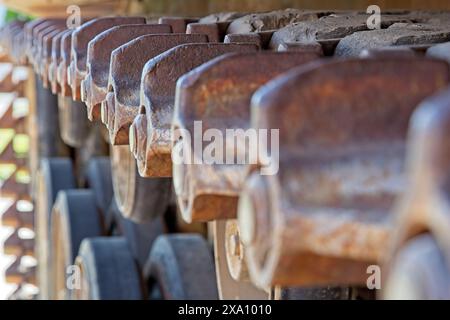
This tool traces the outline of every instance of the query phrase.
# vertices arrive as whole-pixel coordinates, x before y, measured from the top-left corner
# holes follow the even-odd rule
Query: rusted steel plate
[[[49,77],[49,69],[51,61],[52,47],[54,38],[59,35],[67,29],[63,27],[57,29],[43,36],[40,60],[40,67],[38,72],[41,76],[44,88],[50,88]]]
[[[186,31],[187,34],[206,34],[210,43],[214,43],[223,42],[224,36],[225,38],[226,31],[230,23],[230,22],[206,23],[197,23],[192,23],[188,24]]]
[[[279,152],[272,152],[272,160],[279,159],[279,170],[272,175],[263,175],[255,170],[246,179],[239,203],[238,217],[242,239],[245,245],[248,265],[253,282],[264,287],[271,285],[313,285],[345,283],[366,283],[366,266],[379,261],[386,249],[392,229],[389,213],[395,199],[405,188],[404,168],[405,144],[410,116],[420,101],[447,86],[450,78],[449,67],[445,62],[418,58],[387,59],[357,59],[317,63],[296,70],[258,90],[252,100],[252,127],[259,129],[279,129]]]
[[[203,17],[198,20],[199,23],[213,23],[222,22],[233,21],[244,16],[248,15],[248,13],[242,12],[221,12],[217,13],[214,13]]]
[[[71,45],[73,30],[69,30],[63,34],[60,43],[60,61],[57,67],[57,84],[59,82],[61,95],[67,97],[71,97],[72,95],[71,89],[67,77],[67,71],[70,64],[71,50],[70,51]]]
[[[38,19],[30,21],[31,22],[26,23],[25,28],[26,53],[29,61],[32,65],[34,63],[35,47],[37,40],[36,35],[38,31],[51,25],[56,24],[61,22],[61,19]]]
[[[100,120],[100,110],[101,102],[105,99],[107,90],[110,62],[111,52],[118,47],[140,36],[148,34],[163,34],[171,32],[171,27],[166,24],[137,24],[135,25],[128,25],[116,26],[101,33],[89,42],[87,56],[87,73],[86,77],[81,83],[81,100],[86,103],[88,110],[88,116],[90,120]]]
[[[209,44],[188,44],[178,46],[148,61],[143,69],[141,85],[141,98],[140,105],[144,107],[134,121],[133,126],[130,130],[130,148],[137,160],[139,172],[143,177],[170,177],[172,172],[171,149],[172,151],[171,129],[175,100],[176,83],[179,77],[206,62],[220,55],[233,52],[256,52],[259,48],[252,44]]]
[[[273,33],[273,31],[263,31],[261,32],[246,33],[236,34],[227,34],[224,39],[225,44],[226,43],[252,43],[256,44],[262,49],[267,49],[269,45],[271,37],[272,37]]]
[[[36,38],[35,43],[34,52],[35,54],[33,58],[33,64],[35,72],[40,76],[41,74],[41,70],[42,58],[43,48],[42,48],[45,36],[52,33],[52,32],[57,31],[63,28],[63,25],[57,24],[53,24],[43,29],[38,31],[36,35],[37,39]]]
[[[35,70],[37,65],[38,64],[39,44],[40,39],[38,36],[44,32],[48,32],[47,29],[54,29],[59,22],[55,22],[49,21],[41,24],[40,24],[34,28],[32,32],[33,36],[33,39],[31,39],[30,50],[28,57],[29,61]]]
[[[68,71],[68,82],[71,88],[72,94],[72,98],[79,101],[81,97],[80,92],[80,86],[81,80],[83,80],[86,74],[86,61],[88,45],[89,41],[93,39],[98,34],[112,27],[127,24],[143,24],[147,21],[142,17],[108,17],[104,18],[97,18],[85,23],[74,31],[72,35],[71,50],[71,56],[70,65]]]
[[[318,58],[317,54],[309,52],[260,52],[258,53],[240,53],[217,58],[186,75],[179,81],[173,121],[174,129],[185,129],[193,138],[195,129],[194,121],[202,121],[202,133],[211,128],[218,130],[223,134],[229,129],[240,129],[247,130],[250,125],[250,102],[252,94],[261,86],[271,79],[292,68],[312,61]],[[217,219],[235,218],[237,201],[246,168],[246,165],[218,164],[181,164],[174,164],[173,173],[175,190],[182,217],[187,221],[207,221]],[[160,143],[147,143],[147,150],[155,152]],[[245,145],[237,146],[237,154],[246,155]],[[185,146],[193,154],[195,146],[191,143]],[[152,124],[148,126],[148,131],[159,123],[154,119]],[[235,148],[235,142],[224,140],[231,148]],[[151,157],[147,158],[151,168]],[[201,148],[202,153],[206,145]]]
[[[208,42],[213,43],[223,42],[226,35],[227,35],[228,29],[230,25],[234,20],[241,18],[248,15],[244,13],[228,12],[224,12],[226,13],[221,13],[209,15],[198,20],[198,22],[192,22],[188,23],[185,29],[187,34],[205,34],[208,38]],[[265,18],[270,19],[270,15],[278,16],[280,13],[271,13]]]
[[[43,35],[47,34],[52,31],[58,28],[65,28],[65,21],[58,20],[56,21],[47,21],[33,28],[33,37],[31,47],[31,52],[29,53],[32,55],[28,57],[35,70],[37,70],[40,64],[40,56],[42,43],[42,39]]]
[[[102,103],[102,115],[107,115],[112,112],[113,117],[101,116],[106,123],[110,134],[110,143],[114,145],[124,145],[128,144],[128,134],[129,128],[134,118],[138,113],[140,103],[139,99],[142,68],[148,60],[179,44],[190,43],[203,43],[208,41],[206,35],[171,34],[163,35],[159,35],[147,35],[139,37],[115,49],[111,54],[111,59],[107,98]]]
[[[450,261],[449,249],[450,223],[448,208],[449,204],[448,193],[448,170],[450,166],[450,150],[447,142],[450,131],[450,93],[449,88],[424,101],[415,112],[410,125],[407,155],[407,172],[408,184],[406,189],[399,200],[394,212],[394,231],[390,245],[390,250],[385,252],[383,270],[386,274],[385,295],[393,297],[396,287],[405,288],[401,281],[407,277],[429,277],[434,280],[430,284],[415,282],[423,290],[422,294],[436,294],[436,292],[425,292],[426,286],[430,287],[437,284],[443,284],[442,288],[446,288],[448,273],[442,275],[443,270],[440,264],[448,265]],[[434,242],[435,249],[427,247],[426,252],[421,251],[417,246],[423,247],[423,241],[429,244],[430,240],[424,240],[423,237],[431,238]],[[416,264],[401,268],[402,258],[410,260],[415,258]],[[427,253],[442,255],[439,259],[427,259]],[[424,273],[427,269],[433,273],[428,275]],[[411,246],[416,247],[413,253]]]
[[[189,23],[193,23],[198,22],[198,18],[194,18],[174,17],[160,17],[158,21],[159,24],[166,24],[170,25],[173,33],[184,33],[186,32],[186,28]]]
[[[203,24],[213,25],[216,23],[229,22],[241,17],[245,15],[245,13],[231,12],[222,12],[213,14],[200,18],[176,17],[161,17],[158,22],[161,24],[170,24],[173,33],[183,33],[187,32],[188,26],[190,24],[194,24],[198,23]],[[225,25],[228,26],[228,24]]]
[[[27,22],[24,26],[25,46],[26,55],[27,54],[29,56],[32,43],[32,37],[33,29],[39,25],[40,24],[45,23],[43,22],[47,20],[42,18],[38,18]]]
[[[64,35],[68,34],[72,32],[72,30],[63,30],[53,37],[51,46],[51,50],[50,63],[48,67],[48,80],[50,83],[50,87],[53,94],[61,93],[61,88],[59,83],[57,80],[58,67],[61,61],[61,43]]]
[[[65,29],[65,26],[61,24],[62,25],[58,24],[56,25],[52,25],[38,32],[37,37],[38,37],[36,47],[36,56],[34,57],[35,61],[35,69],[36,73],[42,77],[42,63],[44,62],[45,46],[45,39],[47,36],[51,36],[53,33],[61,31]]]
[[[47,76],[53,94],[60,93],[64,96],[71,96],[71,90],[67,81],[67,70],[70,63],[71,51],[71,36],[75,29],[63,29],[52,38],[52,39],[47,52],[49,61]],[[89,17],[82,21],[89,21]]]
[[[360,55],[363,50],[367,50],[393,46],[412,46],[423,45],[444,42],[450,40],[450,25],[404,24],[395,24],[386,29],[357,32],[351,35],[346,37],[340,41],[336,48],[335,55],[341,57],[356,57]]]

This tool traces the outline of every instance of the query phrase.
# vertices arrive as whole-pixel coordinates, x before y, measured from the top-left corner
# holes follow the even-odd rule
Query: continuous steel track
[[[39,100],[30,116],[37,124],[29,132],[40,153],[35,156],[41,164],[32,172],[38,229],[39,267],[38,280],[43,298],[106,299],[305,299],[351,299],[364,290],[380,298],[450,298],[450,222],[448,180],[450,160],[446,139],[450,126],[449,84],[450,78],[450,12],[395,11],[382,13],[380,28],[370,28],[367,15],[359,12],[290,10],[247,14],[223,13],[200,18],[161,17],[158,23],[139,17],[90,18],[75,30],[67,30],[63,19],[51,18],[9,23],[1,32],[2,44],[16,64],[27,65],[34,69]],[[65,269],[73,265],[81,277],[80,286],[67,287]],[[380,272],[380,283],[370,281],[371,272]],[[7,148],[3,153],[8,159],[12,151]]]

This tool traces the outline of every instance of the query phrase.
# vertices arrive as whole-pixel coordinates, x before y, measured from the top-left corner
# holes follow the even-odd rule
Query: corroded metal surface
[[[70,63],[71,51],[71,46],[73,30],[70,30],[62,35],[60,43],[60,61],[57,67],[57,82],[60,86],[60,92],[62,96],[68,97],[72,97],[71,88],[68,81],[67,75],[67,71],[69,67]]]
[[[262,85],[271,79],[292,68],[309,62],[318,58],[317,54],[309,52],[297,52],[275,53],[267,52],[263,53],[244,53],[220,57],[194,70],[182,78],[179,83],[174,119],[174,127],[187,130],[194,137],[194,121],[202,121],[202,133],[209,128],[216,128],[224,134],[227,128],[236,128],[247,130],[250,125],[250,101],[253,93]],[[174,174],[175,190],[183,218],[187,221],[204,221],[236,217],[236,206],[246,166],[242,165],[215,164],[211,165],[179,164],[174,167]],[[245,144],[237,152],[246,153]],[[230,141],[224,141],[230,145],[235,145]],[[193,150],[193,144],[187,146]]]
[[[450,14],[445,12],[382,11],[381,30],[369,30],[368,15],[362,12],[289,10],[261,13],[220,13],[201,18],[161,17],[158,24],[147,24],[144,18],[109,18],[95,19],[74,30],[66,30],[65,19],[38,19],[31,22],[11,22],[1,29],[0,43],[14,63],[30,62],[43,85],[60,96],[63,141],[77,147],[82,147],[84,134],[90,130],[85,121],[86,110],[81,102],[69,103],[72,98],[86,103],[90,120],[101,118],[109,130],[109,138],[113,145],[131,145],[111,148],[115,195],[124,216],[139,222],[162,215],[170,200],[171,178],[172,174],[181,215],[187,222],[220,220],[215,229],[216,260],[221,294],[230,297],[322,297],[321,290],[307,290],[297,295],[280,287],[346,285],[342,289],[328,288],[323,292],[349,297],[349,284],[365,284],[368,264],[386,262],[389,287],[405,288],[403,273],[431,284],[419,289],[435,291],[445,297],[449,275],[445,265],[449,265],[448,172],[449,153],[445,146],[448,135],[448,92],[427,101],[414,116],[407,141],[409,121],[416,106],[421,100],[446,87],[450,78],[448,64],[422,56],[449,60]],[[194,121],[202,121],[202,130],[215,129],[223,134],[228,129],[279,129],[280,150],[269,155],[280,166],[276,175],[260,175],[263,159],[256,165],[172,164],[172,154],[187,138],[173,134],[178,128],[194,136]],[[28,185],[17,180],[16,172],[2,184],[1,194],[26,199]],[[33,226],[29,218],[11,206],[2,218],[12,226]],[[24,119],[14,119],[10,105],[0,117],[0,122],[26,132]],[[21,164],[10,142],[0,155],[0,162]],[[427,251],[410,249],[422,233],[428,233]],[[22,254],[21,242],[13,236],[6,243],[11,253]],[[23,90],[13,84],[13,75],[8,73],[0,88]],[[314,61],[323,56],[363,58],[350,60]],[[239,156],[248,157],[248,150],[242,145],[233,146]],[[21,274],[14,265],[10,271],[11,279]],[[53,129],[42,126],[41,130],[51,133]]]
[[[215,43],[222,42],[224,37],[225,37],[226,31],[230,23],[230,22],[206,23],[202,23],[191,23],[187,25],[186,34],[205,34],[208,38],[208,42]]]
[[[71,50],[71,56],[70,65],[68,69],[68,82],[72,91],[72,98],[75,100],[80,100],[81,96],[80,91],[80,86],[81,80],[83,80],[86,74],[86,63],[88,44],[96,35],[112,27],[127,24],[143,24],[146,20],[142,17],[109,17],[105,18],[97,18],[85,23],[74,31],[72,35]]]
[[[29,62],[34,65],[35,61],[36,52],[38,39],[37,36],[38,32],[52,25],[61,24],[61,19],[38,19],[30,22],[25,25],[25,31],[26,51],[27,57]]]
[[[142,176],[153,177],[163,176],[170,177],[172,173],[171,151],[172,147],[171,134],[171,125],[175,101],[175,94],[176,84],[179,77],[198,66],[218,56],[232,52],[256,52],[257,48],[254,44],[209,44],[192,44],[180,45],[148,61],[142,70],[141,93],[141,112],[134,120],[133,125],[130,129],[130,148],[137,160],[139,171]]]
[[[188,24],[198,22],[198,19],[194,18],[173,17],[162,17],[157,21],[161,24],[166,24],[170,25],[173,33],[185,33]]]
[[[276,175],[262,176],[256,170],[246,179],[244,191],[240,199],[238,215],[242,237],[245,245],[252,280],[261,286],[273,284],[288,285],[300,285],[346,283],[366,283],[366,265],[379,261],[386,249],[392,229],[389,212],[395,197],[405,189],[404,164],[406,135],[410,117],[418,103],[426,97],[446,87],[449,80],[449,65],[439,61],[422,59],[371,59],[324,62],[297,69],[282,79],[260,89],[255,95],[252,105],[253,128],[279,128],[279,170]],[[290,124],[296,120],[296,127]]]
[[[41,53],[40,58],[40,67],[38,71],[41,77],[44,88],[49,88],[49,71],[52,55],[52,51],[53,39],[67,29],[63,27],[59,28],[55,28],[54,30],[43,36],[42,41]]]
[[[41,24],[33,29],[33,37],[36,37],[33,41],[32,51],[33,57],[32,64],[37,74],[40,75],[40,69],[42,60],[42,54],[43,38],[47,35],[56,30],[61,30],[65,29],[65,21],[57,21],[55,22],[50,22]]]
[[[129,127],[139,111],[140,86],[142,69],[147,61],[152,58],[175,46],[185,43],[203,43],[208,41],[206,35],[171,34],[164,35],[153,34],[139,37],[116,49],[111,54],[111,59],[107,99],[103,102],[102,111],[105,114],[109,114],[110,109],[114,110],[113,117],[104,117],[110,134],[110,142],[114,145],[121,145],[128,144],[128,135]]]
[[[70,34],[73,30],[64,30],[55,35],[52,40],[51,51],[50,63],[48,69],[48,79],[50,83],[50,87],[53,94],[61,93],[61,87],[58,81],[58,68],[61,61],[61,46],[63,38],[66,34]]]
[[[90,120],[100,120],[100,107],[101,103],[106,97],[109,73],[111,52],[118,47],[140,36],[148,34],[162,34],[171,32],[171,26],[164,24],[137,24],[135,25],[127,25],[117,26],[107,30],[99,34],[89,42],[86,62],[87,74],[81,85],[81,99],[86,103],[88,110],[88,116]]]
[[[385,296],[398,298],[395,289],[404,289],[404,281],[408,276],[410,281],[415,278],[422,277],[425,282],[415,282],[416,292],[410,292],[411,296],[422,291],[426,296],[421,298],[437,298],[438,290],[427,292],[427,288],[437,285],[446,290],[448,282],[448,271],[443,270],[441,265],[449,265],[450,258],[449,251],[449,232],[450,222],[448,209],[449,205],[448,188],[448,172],[450,164],[450,150],[447,141],[450,130],[450,106],[449,102],[450,92],[446,90],[424,101],[415,112],[411,122],[409,134],[410,139],[407,151],[407,187],[399,200],[394,213],[394,232],[389,249],[384,256],[385,268],[387,274]],[[404,261],[398,260],[403,258],[415,263],[414,265],[405,265]],[[427,283],[425,277],[435,282]],[[436,261],[436,255],[442,255],[440,259]],[[425,252],[430,252],[432,258]],[[419,240],[425,237],[430,239]],[[411,246],[418,247],[413,250]]]

